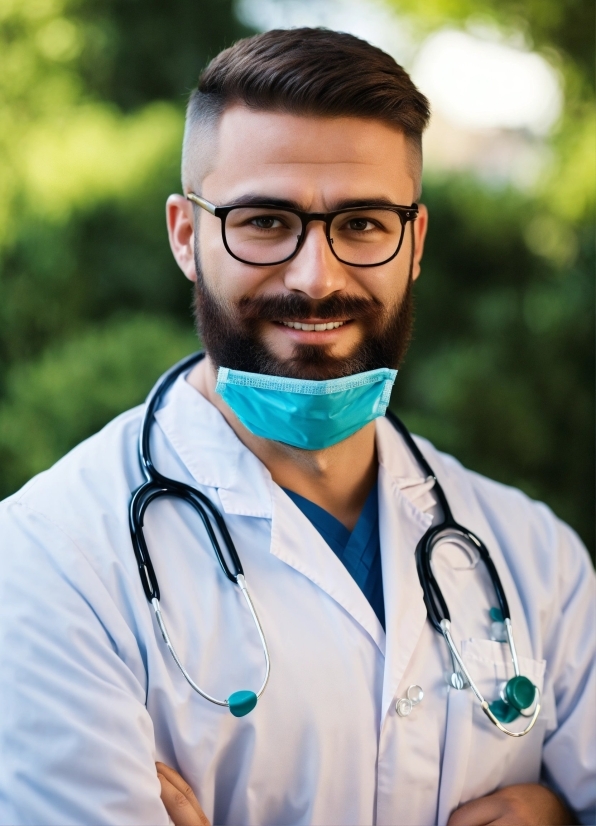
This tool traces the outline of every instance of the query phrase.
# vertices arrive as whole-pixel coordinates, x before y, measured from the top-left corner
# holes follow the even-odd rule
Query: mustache
[[[377,320],[385,316],[385,309],[380,301],[374,298],[367,298],[355,296],[331,295],[319,300],[312,299],[300,294],[280,294],[271,296],[243,297],[237,303],[237,312],[242,321],[299,321],[305,318],[328,319],[341,317],[359,320]]]

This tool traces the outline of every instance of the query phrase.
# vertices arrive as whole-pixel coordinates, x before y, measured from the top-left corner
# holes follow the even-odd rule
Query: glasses
[[[395,258],[401,247],[407,223],[415,220],[418,214],[418,205],[405,206],[399,205],[350,207],[327,213],[311,213],[267,203],[218,207],[192,192],[185,196],[195,204],[221,220],[222,239],[228,253],[242,263],[258,266],[271,266],[289,261],[298,253],[305,239],[307,225],[314,220],[324,222],[326,238],[333,255],[342,263],[358,267],[371,267],[383,265]]]

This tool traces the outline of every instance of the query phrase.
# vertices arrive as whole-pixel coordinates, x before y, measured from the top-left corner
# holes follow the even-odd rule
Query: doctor
[[[319,30],[294,30],[258,35],[223,52],[208,66],[188,106],[183,156],[183,194],[168,199],[167,218],[172,254],[195,289],[196,317],[207,356],[177,378],[158,405],[149,442],[157,471],[197,490],[220,510],[237,552],[270,655],[270,677],[255,707],[241,717],[230,713],[233,692],[258,692],[266,674],[262,645],[241,589],[225,577],[197,513],[180,499],[157,498],[144,514],[144,534],[160,589],[160,610],[172,645],[191,680],[213,698],[230,698],[230,708],[205,700],[185,678],[166,646],[133,555],[128,517],[129,496],[144,482],[136,452],[144,407],[125,413],[1,505],[0,514],[0,822],[4,824],[162,824],[301,824],[449,824],[453,825],[591,823],[594,812],[593,572],[587,555],[574,533],[547,509],[518,492],[469,472],[422,439],[417,442],[443,489],[456,519],[483,539],[507,594],[521,672],[539,689],[541,709],[533,729],[522,738],[508,737],[489,721],[471,690],[447,683],[454,666],[443,638],[429,623],[413,555],[420,538],[443,517],[435,483],[382,412],[411,333],[413,281],[419,276],[428,217],[420,197],[421,135],[428,118],[427,102],[392,58],[352,36]],[[452,540],[437,547],[433,567],[451,613],[453,639],[475,684],[492,703],[513,672],[487,571],[465,545]],[[528,721],[521,717],[509,725],[518,732]]]

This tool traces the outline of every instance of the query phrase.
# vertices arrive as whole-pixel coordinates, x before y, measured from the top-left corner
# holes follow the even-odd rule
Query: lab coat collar
[[[401,437],[388,421],[378,420],[376,428],[377,449],[379,457],[379,524],[386,612],[387,638],[370,604],[343,564],[327,546],[307,518],[294,512],[295,507],[283,491],[275,485],[271,553],[307,577],[345,609],[367,632],[387,659],[383,693],[385,711],[407,665],[425,621],[426,615],[416,570],[414,552],[417,542],[433,521],[431,515],[422,510],[434,507],[435,499],[429,492],[434,482],[422,475]],[[300,531],[296,529],[296,519],[301,520]]]
[[[272,492],[274,484],[266,467],[238,438],[217,408],[187,382],[185,376],[180,376],[171,389],[162,408],[155,415],[157,423],[195,481],[200,485],[218,489],[224,511],[230,514],[272,518]],[[421,511],[428,511],[434,504],[434,499],[430,491],[434,482],[425,478],[400,437],[388,420],[378,419],[376,423],[376,436],[379,461],[408,499]]]
[[[269,472],[258,458],[240,441],[219,410],[181,376],[174,384],[163,407],[157,411],[155,418],[159,426],[198,485],[217,488],[224,513],[265,518],[271,518],[272,508],[271,494],[273,483]]]
[[[379,520],[386,613],[387,639],[375,613],[360,588],[335,554],[331,551],[307,518],[294,512],[294,505],[280,488],[274,486],[274,515],[272,527],[271,553],[304,575],[329,595],[361,625],[388,659],[385,671],[384,708],[388,705],[413,651],[426,616],[415,566],[414,550],[419,539],[431,523],[433,517],[423,511],[434,507],[435,501],[430,491],[434,482],[424,477],[400,436],[388,421],[379,419],[376,424],[376,437],[379,460]],[[296,530],[296,519],[301,520],[300,531]]]
[[[436,504],[435,499],[431,491],[434,485],[434,478],[425,476],[420,467],[406,445],[402,437],[387,418],[379,418],[376,422],[376,439],[379,464],[387,473],[408,500],[414,504],[419,511],[426,512],[430,511]]]

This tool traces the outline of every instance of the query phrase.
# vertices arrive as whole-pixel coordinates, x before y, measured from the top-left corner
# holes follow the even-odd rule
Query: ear
[[[418,215],[413,225],[414,245],[412,278],[415,280],[419,277],[421,270],[421,260],[423,255],[425,238],[428,226],[428,211],[425,205],[419,203],[419,210]]]
[[[178,265],[186,277],[191,281],[197,280],[194,256],[194,215],[192,203],[182,195],[174,194],[167,199],[166,208],[166,217],[169,241],[173,255]]]

